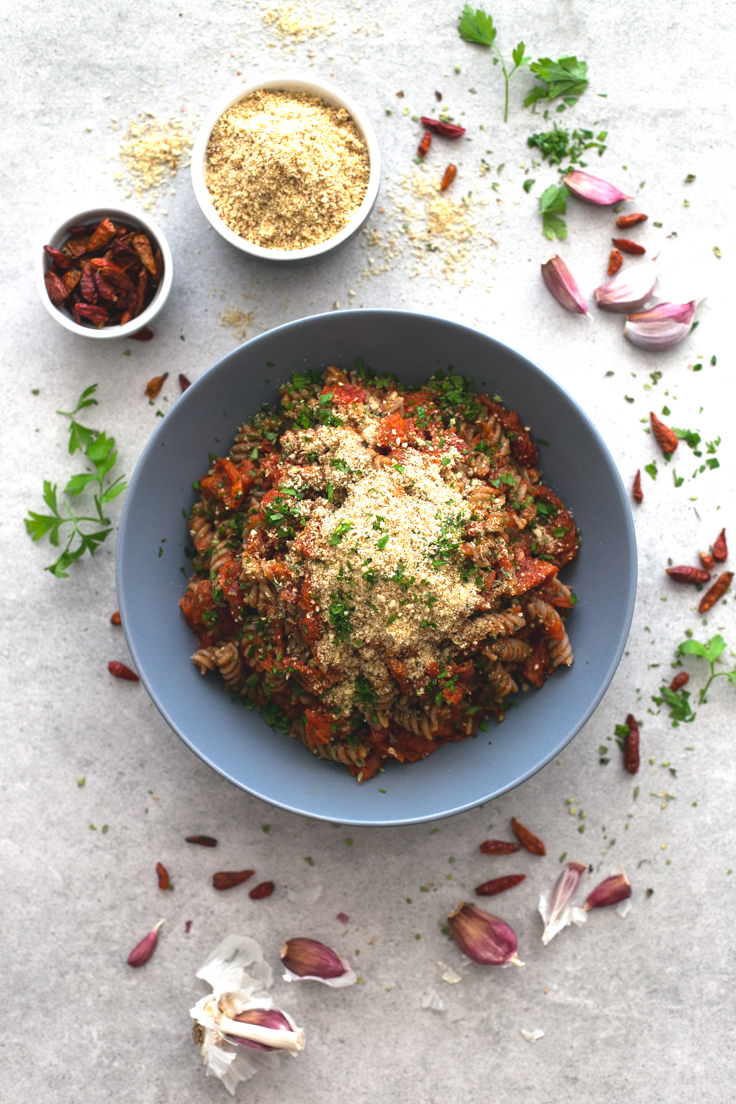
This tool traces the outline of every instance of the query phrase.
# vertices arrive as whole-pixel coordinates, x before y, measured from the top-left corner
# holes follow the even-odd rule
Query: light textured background
[[[523,36],[534,56],[575,52],[589,61],[591,88],[563,121],[609,130],[609,149],[590,169],[631,188],[651,220],[640,237],[661,253],[664,273],[707,295],[697,332],[670,354],[643,354],[622,341],[622,319],[596,313],[594,325],[563,313],[542,287],[537,268],[549,250],[540,233],[536,197],[557,172],[543,166],[531,197],[521,187],[530,158],[524,139],[543,122],[520,107],[529,76],[513,78],[509,124],[501,123],[502,81],[486,54],[460,42],[454,28],[457,5],[324,4],[313,9],[332,32],[292,46],[263,25],[259,3],[204,2],[188,7],[29,0],[1,11],[5,111],[2,174],[3,427],[3,757],[0,832],[2,1014],[0,1101],[51,1099],[57,1104],[191,1104],[228,1098],[222,1086],[204,1078],[186,1010],[204,990],[193,974],[224,934],[238,929],[259,939],[273,964],[284,936],[312,933],[351,955],[366,984],[340,991],[276,983],[274,994],[308,1031],[307,1052],[239,1091],[259,1104],[394,1100],[425,1104],[732,1100],[734,847],[733,690],[723,679],[693,724],[678,728],[646,712],[687,626],[703,638],[718,629],[736,646],[732,600],[700,624],[693,593],[665,580],[666,557],[686,563],[728,523],[733,544],[732,242],[730,60],[734,10],[722,0],[656,5],[547,0],[492,5],[505,54]],[[674,422],[722,439],[721,468],[675,489],[668,471],[644,480],[645,503],[635,512],[641,560],[639,600],[627,652],[603,704],[562,757],[512,795],[453,820],[401,830],[349,829],[299,819],[250,799],[203,766],[168,729],[141,688],[108,677],[107,660],[127,658],[122,634],[108,623],[115,598],[114,539],[62,582],[43,572],[49,546],[32,545],[21,524],[27,509],[40,509],[43,478],[64,482],[72,471],[60,409],[96,381],[100,403],[88,422],[116,434],[122,470],[130,474],[164,404],[142,398],[147,379],[169,370],[168,402],[175,400],[177,372],[194,378],[238,342],[219,315],[234,308],[254,312],[249,335],[336,303],[426,310],[483,328],[534,359],[571,391],[601,429],[626,482],[658,453],[639,420],[668,401]],[[175,289],[148,345],[88,342],[62,331],[39,304],[31,273],[36,251],[60,210],[123,194],[113,179],[123,129],[140,110],[192,126],[229,81],[296,65],[333,78],[370,111],[379,134],[386,175],[373,227],[401,226],[399,176],[410,170],[419,128],[401,113],[432,113],[436,88],[475,141],[432,150],[428,173],[456,154],[460,170],[454,191],[471,197],[476,239],[467,286],[439,279],[435,253],[416,268],[405,240],[384,273],[369,278],[367,238],[317,267],[286,274],[254,266],[222,241],[198,213],[185,170],[156,207],[175,256]],[[459,954],[437,927],[451,906],[494,871],[526,871],[528,881],[491,905],[517,929],[524,970],[461,969],[462,983],[446,986],[438,960],[459,967]],[[633,910],[624,922],[611,909],[542,948],[536,895],[557,876],[563,851],[607,874],[622,863],[634,885]],[[587,292],[603,280],[612,221],[607,213],[570,202],[564,256]],[[548,858],[483,859],[476,845],[490,834],[507,835],[510,814],[526,822],[547,841]],[[631,709],[644,719],[642,772],[635,781],[622,770],[615,746],[608,766],[599,765],[598,747]],[[254,904],[243,889],[219,895],[208,885],[212,870],[248,866],[278,883],[274,898]],[[127,952],[160,916],[167,919],[155,958],[139,972],[125,966]],[[302,907],[286,897],[310,879],[323,887],[317,904]],[[219,837],[217,852],[187,847],[182,837],[196,831]],[[171,871],[175,892],[161,895],[152,868],[161,859]],[[446,1012],[422,1010],[422,995],[431,987],[442,993]],[[675,466],[688,476],[696,463],[681,444]],[[567,797],[586,814],[584,835],[568,812]],[[546,1036],[530,1046],[519,1030],[536,1028]],[[663,810],[659,790],[676,795]],[[703,372],[687,371],[702,354]]]

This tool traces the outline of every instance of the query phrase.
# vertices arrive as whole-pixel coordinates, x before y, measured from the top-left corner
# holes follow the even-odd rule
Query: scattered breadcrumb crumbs
[[[440,191],[440,180],[424,166],[417,166],[411,173],[396,179],[394,188],[389,185],[387,192],[393,203],[385,229],[379,229],[374,225],[364,230],[363,243],[366,249],[378,253],[379,257],[369,256],[364,276],[373,276],[390,270],[399,258],[408,255],[412,262],[409,277],[432,276],[439,283],[461,283],[466,286],[478,279],[475,264],[471,275],[470,267],[479,250],[498,245],[494,238],[479,228],[474,215],[474,209],[487,205],[486,198],[473,199],[472,191],[458,200]]]
[[[309,7],[301,14],[296,12],[294,3],[277,7],[270,7],[263,12],[262,17],[264,25],[272,28],[281,38],[289,38],[297,42],[315,38],[321,35],[328,37],[335,33],[332,27],[335,21],[334,14],[325,18],[316,16],[313,7]]]
[[[247,330],[253,324],[254,313],[251,311],[246,312],[237,308],[233,308],[220,313],[220,322],[221,326],[232,328],[235,332],[235,336],[242,341],[247,340],[248,336]]]
[[[119,152],[119,159],[123,166],[123,172],[116,175],[116,179],[129,189],[126,198],[135,194],[139,199],[147,192],[152,192],[152,198],[156,198],[155,193],[168,185],[181,167],[192,145],[192,139],[184,124],[180,120],[162,121],[147,113],[130,122]],[[150,200],[143,205],[150,208]]]

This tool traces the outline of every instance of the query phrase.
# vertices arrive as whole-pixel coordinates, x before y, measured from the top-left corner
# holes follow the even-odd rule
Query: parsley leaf
[[[524,100],[524,106],[536,105],[539,101],[550,102],[562,96],[564,102],[557,107],[557,112],[564,111],[566,106],[573,106],[588,84],[587,73],[587,63],[574,57],[564,57],[555,62],[549,58],[540,58],[528,66],[538,82]]]
[[[471,6],[466,4],[458,19],[458,31],[462,40],[491,49],[495,54],[493,61],[494,65],[500,62],[505,84],[504,117],[506,123],[508,115],[508,103],[509,81],[514,72],[531,61],[530,57],[525,56],[525,45],[522,40],[512,51],[513,68],[508,71],[504,59],[495,43],[497,29],[494,25],[492,17],[480,9],[473,10]]]
[[[540,210],[543,220],[543,235],[552,241],[556,237],[561,240],[567,237],[566,221],[558,216],[566,214],[566,203],[570,193],[564,184],[557,186],[553,184],[546,189],[539,198]]]
[[[85,426],[76,421],[76,415],[82,410],[97,404],[97,400],[92,397],[98,385],[92,385],[82,392],[74,410],[70,412],[56,411],[61,415],[70,419],[68,452],[72,455],[80,450],[93,469],[71,476],[63,491],[68,499],[76,498],[89,487],[96,485],[93,497],[95,511],[94,515],[76,515],[68,501],[59,504],[57,485],[45,480],[43,486],[43,499],[51,513],[46,515],[30,511],[24,522],[28,533],[35,542],[48,535],[52,547],[60,547],[62,527],[69,525],[71,529],[63,551],[56,561],[46,568],[57,578],[68,578],[68,568],[87,551],[92,556],[112,530],[110,519],[103,514],[102,507],[118,497],[127,487],[123,475],[106,485],[105,481],[117,462],[114,439],[103,432]]]

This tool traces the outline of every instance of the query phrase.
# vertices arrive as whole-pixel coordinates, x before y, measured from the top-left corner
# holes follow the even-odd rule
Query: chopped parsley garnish
[[[328,540],[328,544],[332,546],[338,545],[345,534],[353,528],[353,523],[348,520],[341,520],[338,524]]]

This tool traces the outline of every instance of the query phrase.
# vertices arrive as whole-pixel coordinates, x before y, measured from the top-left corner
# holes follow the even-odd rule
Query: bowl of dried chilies
[[[132,336],[147,326],[163,307],[172,285],[173,265],[168,244],[155,222],[142,212],[121,205],[105,205],[73,213],[57,226],[39,250],[36,268],[36,279],[40,297],[52,317],[69,331],[88,337],[106,339]]]

